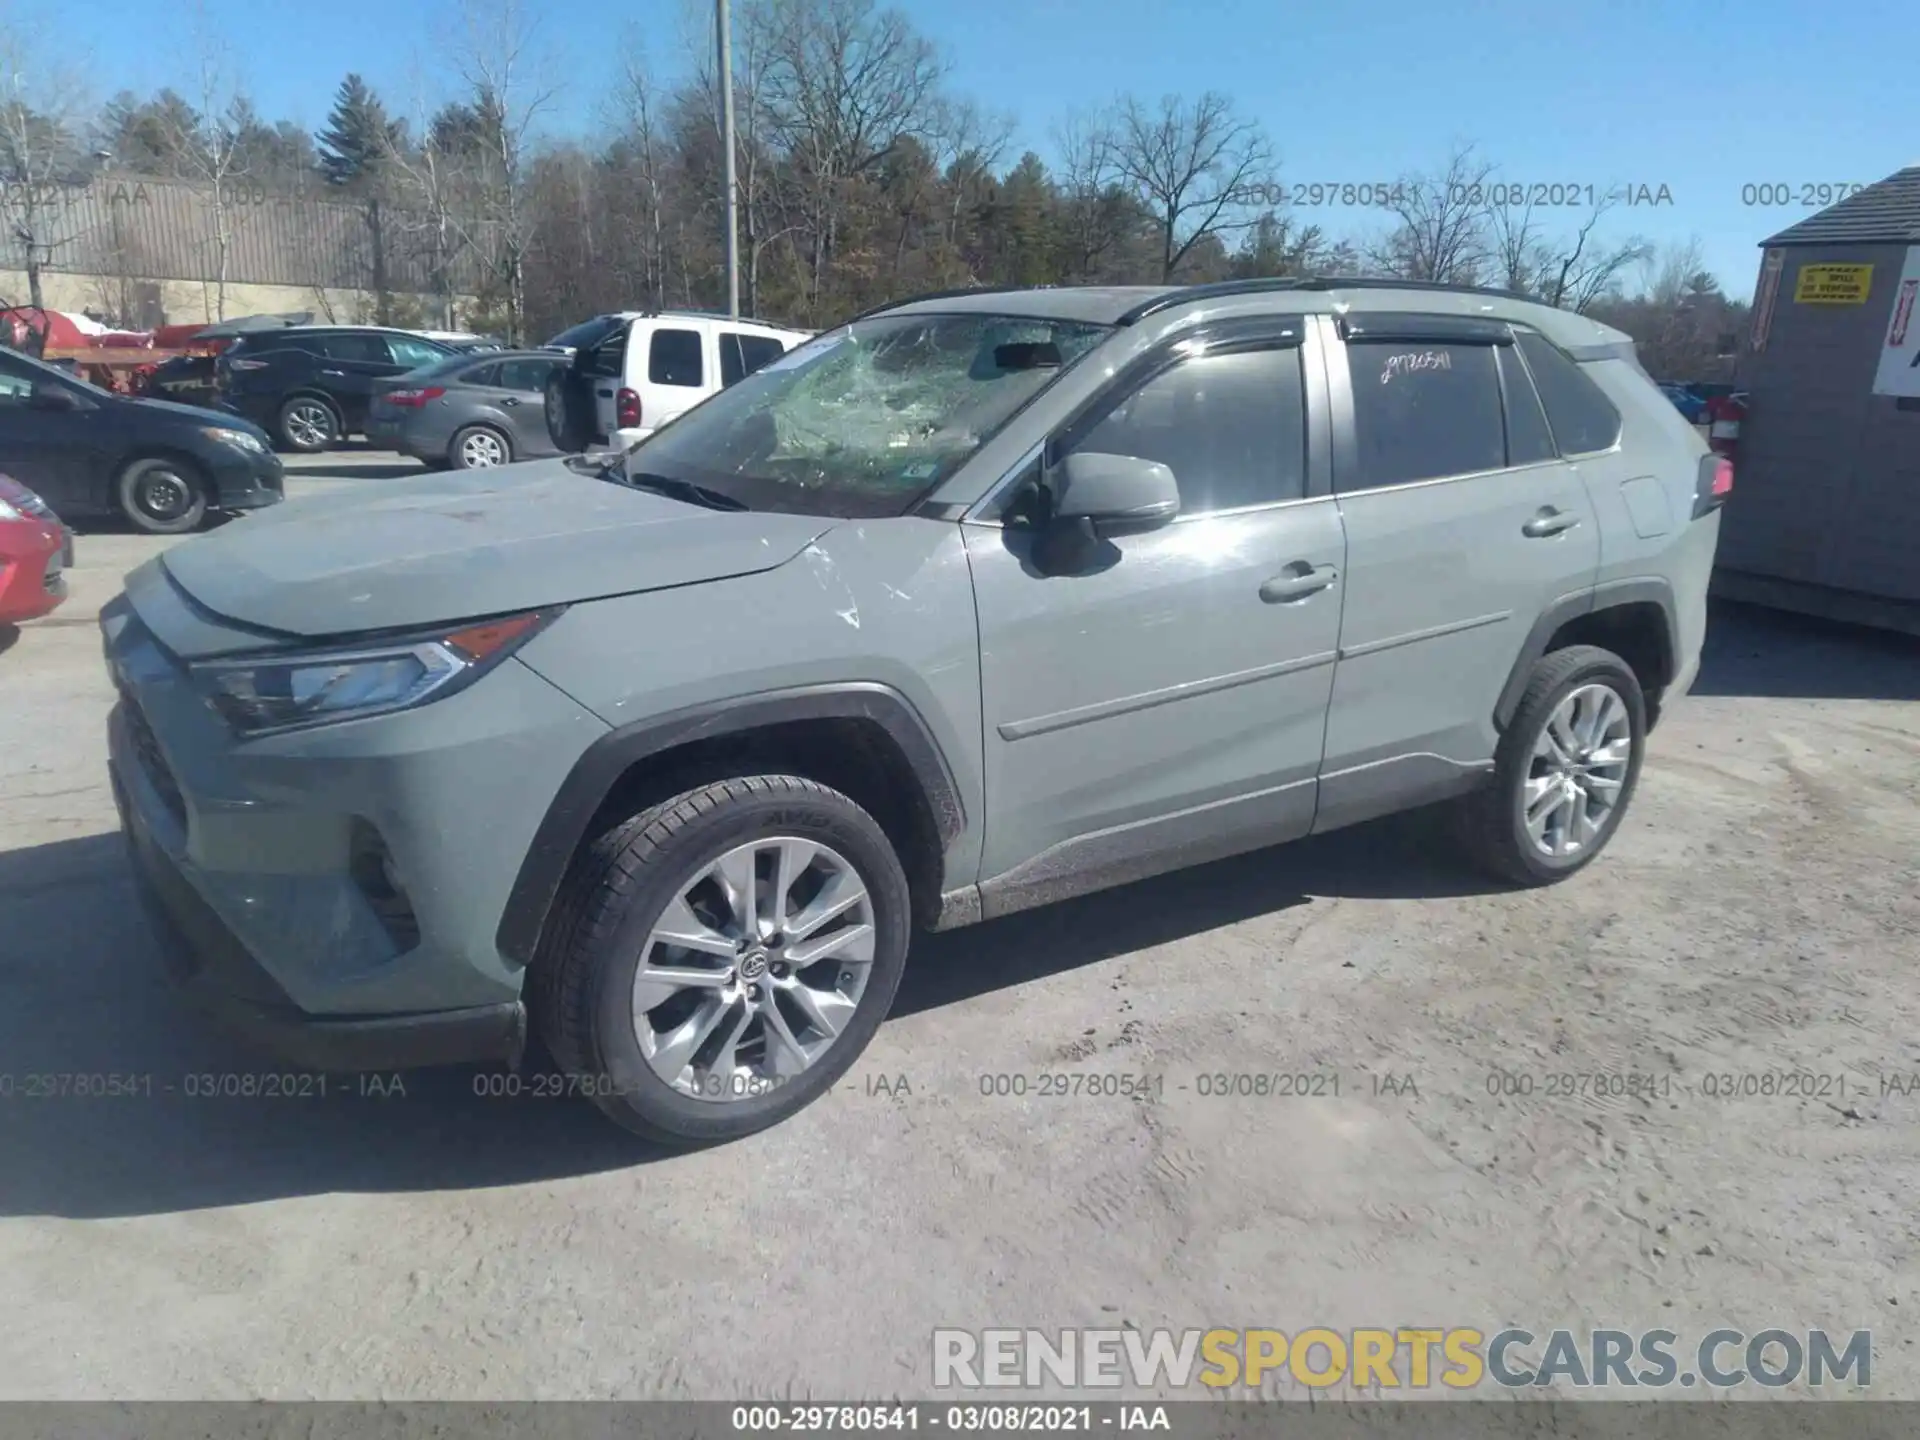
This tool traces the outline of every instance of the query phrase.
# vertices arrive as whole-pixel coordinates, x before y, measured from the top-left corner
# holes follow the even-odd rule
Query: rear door
[[[558,453],[549,437],[542,406],[544,389],[555,363],[552,359],[537,357],[519,357],[504,360],[489,368],[487,392],[491,403],[509,424],[515,454],[519,456],[544,456]]]
[[[398,364],[383,335],[374,331],[335,331],[323,337],[325,355],[317,373],[322,386],[336,402],[347,431],[363,431],[371,401],[380,380],[399,376],[412,367]]]
[[[1509,326],[1487,318],[1365,313],[1321,322],[1330,336],[1328,376],[1335,423],[1334,478],[1348,543],[1346,588],[1317,829],[1443,797],[1474,782],[1494,754],[1496,703],[1535,619],[1562,597],[1591,585],[1599,562],[1599,531],[1587,492],[1573,468],[1559,459]]]
[[[629,374],[641,371],[642,362],[636,358],[630,362],[629,355],[644,345],[647,327],[641,322],[616,323],[615,328],[580,354],[577,364],[592,390],[596,423],[595,439],[603,442],[612,439],[618,429],[618,398],[621,388],[632,388],[634,381]]]

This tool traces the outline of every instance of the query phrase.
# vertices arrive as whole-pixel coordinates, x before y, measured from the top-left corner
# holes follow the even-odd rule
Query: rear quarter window
[[[1539,334],[1523,331],[1519,333],[1517,344],[1526,361],[1561,455],[1573,456],[1608,450],[1619,440],[1622,422],[1618,409],[1593,380],[1583,373],[1579,364]]]

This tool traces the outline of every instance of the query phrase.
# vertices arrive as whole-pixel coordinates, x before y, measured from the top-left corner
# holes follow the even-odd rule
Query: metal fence
[[[211,186],[169,179],[101,175],[81,184],[60,183],[37,187],[29,195],[20,185],[0,185],[0,209],[13,221],[30,211],[46,270],[144,280],[204,281],[219,278],[219,235],[225,223],[227,283],[370,290],[374,283],[374,213],[368,204],[286,193],[256,181],[231,181],[217,205]],[[377,211],[388,290],[430,294],[435,288],[433,227],[425,214],[389,203]],[[475,287],[478,267],[470,249],[446,242],[450,283],[463,292]]]

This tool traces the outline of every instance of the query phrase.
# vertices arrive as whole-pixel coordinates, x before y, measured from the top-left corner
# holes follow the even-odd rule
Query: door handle
[[[1267,603],[1290,603],[1306,599],[1332,586],[1338,577],[1334,566],[1315,567],[1303,561],[1296,561],[1280,574],[1264,582],[1259,589],[1260,598]]]
[[[322,368],[319,373],[326,376],[333,377],[340,377],[344,376],[345,372],[337,369],[330,369]]]
[[[500,400],[501,405],[505,407],[517,407],[521,402],[519,399],[510,397]]]
[[[1523,534],[1531,538],[1540,538],[1554,536],[1576,527],[1580,522],[1578,516],[1546,506],[1523,526]]]
[[[597,395],[601,398],[613,398],[614,392],[611,388],[597,390]]]

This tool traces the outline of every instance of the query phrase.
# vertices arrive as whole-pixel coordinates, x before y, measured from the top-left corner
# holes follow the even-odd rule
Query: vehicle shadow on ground
[[[0,1214],[95,1218],[176,1212],[312,1194],[479,1188],[590,1174],[670,1157],[620,1132],[582,1100],[521,1094],[502,1098],[500,1073],[471,1069],[407,1073],[398,1083],[335,1078],[278,1083],[279,1097],[219,1094],[288,1071],[211,1027],[171,990],[134,894],[121,840],[116,832],[0,853]],[[1197,868],[950,934],[920,937],[896,1011],[922,1012],[1302,903],[1314,895],[1451,894],[1491,888],[1438,862],[1420,817],[1405,817]]]
[[[1920,637],[1717,599],[1711,602],[1700,673],[1691,693],[1702,696],[1838,699],[1920,700]]]

